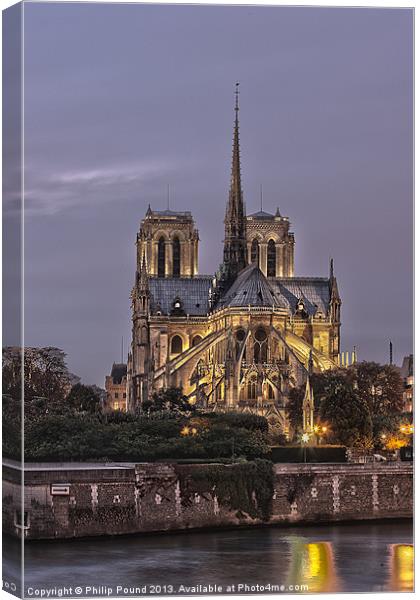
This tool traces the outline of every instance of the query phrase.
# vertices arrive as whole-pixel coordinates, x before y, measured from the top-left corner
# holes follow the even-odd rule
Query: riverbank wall
[[[413,517],[413,469],[410,463],[367,464],[274,464],[268,510],[263,516],[258,506],[259,490],[247,489],[236,465],[210,465],[188,465],[147,463],[93,464],[75,463],[25,464],[24,506],[23,515],[19,509],[22,496],[22,472],[18,464],[8,461],[3,466],[3,528],[6,533],[31,539],[66,538],[207,528],[273,524],[309,523]],[[223,488],[211,479],[221,474],[230,485]],[[255,504],[255,510],[249,510],[249,501]],[[208,478],[207,471],[214,474]]]

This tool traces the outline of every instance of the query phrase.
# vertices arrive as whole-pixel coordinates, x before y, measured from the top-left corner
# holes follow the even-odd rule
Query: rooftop
[[[150,204],[146,213],[146,218],[151,219],[176,219],[178,218],[192,220],[192,213],[189,211],[174,211],[169,209],[157,211],[151,209]]]
[[[124,363],[114,363],[112,367],[111,374],[112,379],[113,377],[114,383],[122,383],[122,379],[127,376],[127,365]]]

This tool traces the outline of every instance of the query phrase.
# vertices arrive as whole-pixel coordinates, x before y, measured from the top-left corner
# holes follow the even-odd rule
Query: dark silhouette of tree
[[[360,395],[368,404],[372,415],[389,415],[395,413],[400,413],[403,409],[404,404],[403,397],[403,381],[397,368],[392,365],[381,365],[377,363],[364,361],[351,366],[348,370],[348,376],[357,382],[357,387]]]
[[[348,381],[347,381],[340,376],[335,378],[333,376],[325,389],[323,398],[320,405],[319,416],[322,422],[328,425],[328,437],[329,441],[342,444],[348,447],[360,447],[367,448],[373,445],[373,433],[372,420],[368,404],[359,394],[357,389]]]
[[[78,383],[72,387],[66,401],[69,408],[79,412],[86,412],[95,414],[101,410],[101,400],[99,394],[93,386],[89,386]]]
[[[23,390],[26,408],[30,409],[30,404],[37,399],[43,399],[50,405],[54,403],[59,404],[63,403],[70,389],[73,376],[68,370],[65,360],[66,356],[62,350],[54,347],[46,347],[42,348],[26,347],[22,351],[21,347],[5,347],[3,351],[3,393],[8,394],[16,399],[21,399]],[[23,369],[23,387],[22,384],[22,367]]]
[[[162,389],[154,393],[151,401],[147,401],[143,403],[143,411],[147,413],[152,412],[166,411],[176,413],[185,414],[189,414],[195,411],[194,405],[190,404],[187,397],[182,393],[182,389],[178,388],[170,388],[166,389]]]

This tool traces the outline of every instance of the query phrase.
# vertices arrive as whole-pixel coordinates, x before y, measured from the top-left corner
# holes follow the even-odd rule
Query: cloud
[[[49,173],[47,168],[33,164],[25,168],[24,201],[25,216],[30,217],[56,215],[87,204],[102,204],[107,201],[130,199],[153,189],[162,186],[164,181],[168,181],[171,175],[186,166],[178,159],[163,159],[149,160],[128,164],[116,164],[107,166],[84,168],[77,168]],[[10,185],[6,190],[4,201],[4,207],[7,214],[17,213],[19,205],[18,200],[20,193],[16,185]]]

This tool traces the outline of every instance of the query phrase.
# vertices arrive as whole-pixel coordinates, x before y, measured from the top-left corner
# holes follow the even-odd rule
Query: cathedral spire
[[[239,83],[236,83],[235,90],[235,114],[233,144],[230,188],[228,204],[226,208],[225,223],[224,258],[224,269],[228,280],[232,282],[240,271],[246,266],[245,214],[241,182],[240,154],[239,131]]]

